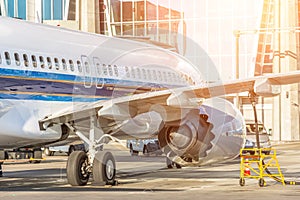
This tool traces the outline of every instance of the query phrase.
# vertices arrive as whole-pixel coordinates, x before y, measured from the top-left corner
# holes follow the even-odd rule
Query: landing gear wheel
[[[75,152],[71,153],[68,159],[67,166],[67,177],[69,184],[71,184],[73,186],[81,186],[86,185],[89,179],[89,176],[90,174],[87,169],[89,164],[88,163],[88,158],[85,152],[81,151],[73,151]]]
[[[44,150],[44,154],[47,156],[53,156],[54,154],[54,152],[50,151],[48,147],[47,146]]]
[[[68,154],[69,155],[73,152],[75,151],[75,147],[72,145],[69,147]]]
[[[244,178],[240,178],[240,181],[239,182],[240,186],[244,186],[245,184],[245,179]]]
[[[167,168],[171,169],[175,167],[178,169],[181,169],[182,168],[180,164],[179,166],[179,164],[172,161],[167,157],[166,156],[166,160]]]
[[[131,146],[130,144],[130,155],[133,156],[137,156],[138,155],[138,151],[133,150],[132,144]]]
[[[146,145],[145,145],[143,149],[143,155],[148,156],[149,156],[149,151]]]
[[[261,187],[265,186],[265,182],[263,178],[260,178],[259,181],[259,186]]]
[[[115,179],[116,173],[116,167],[115,160],[111,152],[104,151],[102,152],[98,152],[95,156],[95,158],[93,164],[93,177],[95,182],[103,182],[108,185],[115,185],[116,183]]]

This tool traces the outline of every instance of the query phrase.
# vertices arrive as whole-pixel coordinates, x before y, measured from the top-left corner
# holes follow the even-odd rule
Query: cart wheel
[[[265,182],[263,178],[260,178],[259,181],[259,186],[262,187],[265,185]]]
[[[240,186],[244,186],[245,184],[245,179],[244,178],[240,178],[240,182],[239,180]]]

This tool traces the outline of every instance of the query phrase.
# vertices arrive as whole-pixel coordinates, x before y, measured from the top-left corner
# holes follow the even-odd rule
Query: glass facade
[[[65,0],[43,0],[42,8],[43,12],[43,20],[62,20],[63,18],[63,9],[65,4]]]
[[[179,53],[186,57],[202,70],[208,80],[227,80],[236,78],[236,42],[234,34],[235,30],[251,30],[259,28],[262,10],[264,1],[258,0],[187,0],[110,0],[110,6],[105,6],[105,0],[100,0],[100,25],[101,33],[122,36],[147,37],[152,40],[167,44],[175,47]],[[240,38],[239,60],[240,70],[239,77],[244,78],[249,76],[253,76],[255,69],[255,60],[257,49],[258,40],[257,35],[245,35]],[[200,54],[204,49],[212,60],[215,67],[218,73],[211,72],[211,65],[204,65],[202,64],[210,62],[206,55]],[[110,23],[105,19],[110,15]],[[110,31],[107,27],[111,27]]]
[[[24,19],[26,19],[26,0],[5,0],[4,2],[7,14],[7,16],[12,17]]]
[[[124,36],[135,36],[137,37],[146,36],[153,40],[173,46],[176,46],[177,31],[179,27],[180,22],[183,20],[181,16],[182,14],[179,10],[173,9],[167,5],[160,5],[158,1],[142,0],[111,0],[108,9],[105,5],[103,0],[100,0],[100,28],[103,34],[107,34],[107,31],[111,31],[113,35]],[[111,17],[111,22],[106,22],[106,18],[108,11]],[[110,23],[112,30],[108,30],[107,23]]]

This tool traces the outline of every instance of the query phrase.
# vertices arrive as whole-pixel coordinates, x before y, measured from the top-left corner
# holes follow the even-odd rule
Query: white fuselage
[[[111,99],[123,96],[197,84],[203,84],[201,73],[187,60],[175,53],[147,44],[99,35],[64,29],[59,27],[47,26],[4,17],[0,17],[0,148],[34,147],[55,142],[62,138],[62,129],[48,129],[42,132],[38,121],[53,113],[56,113],[67,107],[85,103]],[[243,119],[240,112],[228,102],[213,99],[203,104],[204,108],[210,111],[211,115],[208,120],[213,126],[212,132],[215,136],[211,142],[212,146],[207,153],[204,159],[192,164],[207,163],[223,160],[236,156],[243,144]]]
[[[82,102],[91,102],[101,100],[105,100],[116,97],[166,88],[172,88],[191,84],[194,78],[201,75],[192,65],[182,58],[170,52],[146,44],[99,35],[68,30],[62,28],[42,25],[4,17],[0,17],[0,82],[1,86],[0,93],[0,148],[11,148],[36,144],[59,139],[61,135],[56,131],[41,132],[37,122],[41,119],[66,107]],[[187,74],[193,74],[193,78]]]

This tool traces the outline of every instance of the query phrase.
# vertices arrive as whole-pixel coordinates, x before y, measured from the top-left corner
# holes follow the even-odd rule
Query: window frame
[[[43,56],[39,56],[39,58],[40,68],[44,69],[45,67],[45,61]]]
[[[32,66],[35,68],[37,68],[37,60],[35,55],[31,55]]]
[[[29,67],[29,61],[28,56],[25,52],[22,57],[23,57],[23,62],[25,67]]]
[[[56,56],[54,59],[54,63],[56,70],[59,70],[60,69],[60,65],[59,60]]]
[[[82,64],[80,60],[77,60],[76,63],[78,72],[81,73],[83,72]]]
[[[4,52],[4,56],[6,63],[6,65],[11,65],[12,64],[10,55],[11,54],[7,51]]]
[[[75,70],[75,66],[74,63],[72,59],[69,59],[69,67],[72,72],[76,71]]]
[[[65,59],[63,57],[61,61],[62,61],[62,64],[63,70],[67,71],[67,64]]]
[[[14,54],[15,64],[18,66],[22,65],[21,64],[20,57],[19,53],[15,52]]]
[[[48,56],[46,59],[47,61],[47,65],[48,69],[52,69],[53,66],[52,63],[51,57]]]

